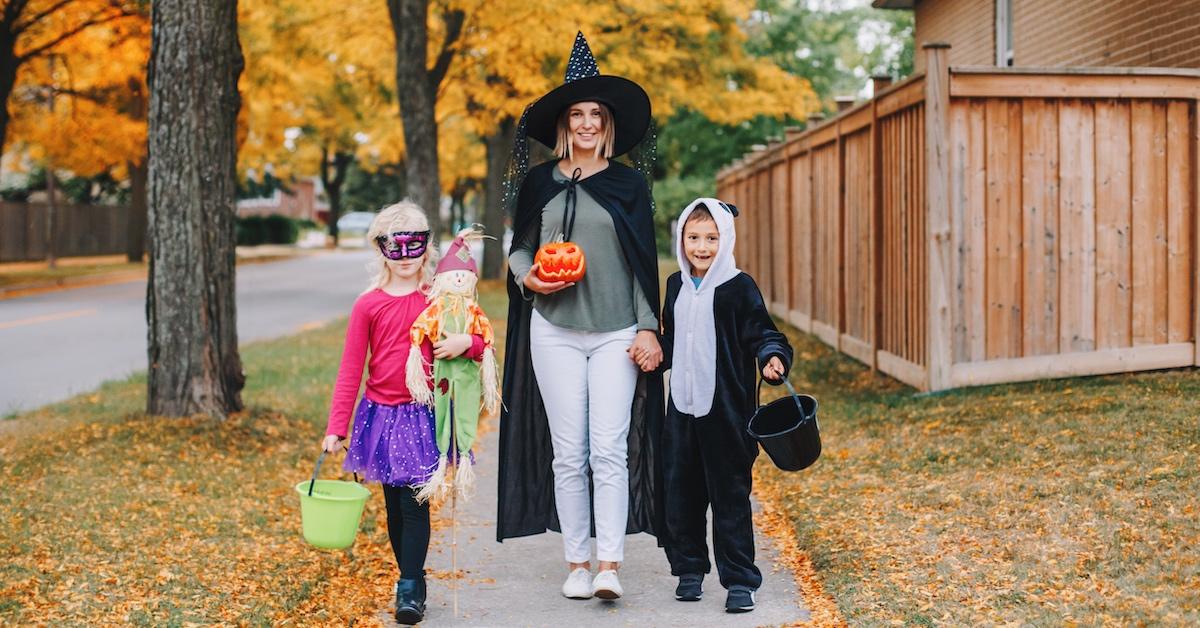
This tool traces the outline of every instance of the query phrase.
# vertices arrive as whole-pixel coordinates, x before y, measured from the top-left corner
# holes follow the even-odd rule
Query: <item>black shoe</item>
[[[726,602],[726,612],[733,613],[739,613],[752,611],[755,607],[755,591],[743,585],[733,585],[728,592]]]
[[[424,578],[418,579],[401,579],[397,582],[395,590],[395,619],[397,623],[404,625],[415,625],[423,619],[426,606],[426,588]]]
[[[679,601],[697,601],[701,600],[702,594],[702,583],[704,576],[703,574],[684,574],[679,577],[679,583],[675,591],[675,598]]]

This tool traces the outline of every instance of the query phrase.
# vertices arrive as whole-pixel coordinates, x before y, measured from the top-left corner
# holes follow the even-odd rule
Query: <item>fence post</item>
[[[927,43],[922,46],[926,56],[925,99],[926,220],[927,272],[927,387],[931,392],[951,387],[951,364],[952,360],[950,306],[951,249],[949,211],[949,87],[950,76],[948,63],[949,43]]]
[[[1198,250],[1200,242],[1200,162],[1200,114],[1200,97],[1192,101],[1191,119],[1192,123],[1190,142],[1191,146],[1190,156],[1191,166],[1191,202],[1192,218],[1195,228],[1193,239],[1192,255],[1193,277],[1193,297],[1192,301],[1193,315],[1193,327],[1194,363],[1200,366],[1200,254]]]
[[[870,277],[871,284],[869,308],[871,315],[870,319],[871,357],[870,365],[873,372],[878,369],[878,354],[881,345],[882,313],[882,275],[883,253],[882,215],[883,211],[882,194],[882,142],[878,112],[878,98],[871,98],[872,119],[870,129],[870,199],[871,207],[869,219]]]
[[[835,348],[842,353],[842,339],[845,323],[845,315],[846,291],[844,283],[845,273],[845,253],[846,247],[845,216],[845,147],[842,134],[842,120],[835,120],[836,139],[835,156],[837,161],[836,184],[837,204],[834,234],[836,234],[835,250],[836,264],[834,282],[836,301],[832,323],[835,331]]]

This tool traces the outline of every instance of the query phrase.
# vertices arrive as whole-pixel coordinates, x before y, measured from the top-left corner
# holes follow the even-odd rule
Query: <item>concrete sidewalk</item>
[[[792,573],[776,566],[774,544],[759,533],[756,540],[757,562],[764,575],[764,584],[757,595],[757,610],[743,614],[724,613],[725,592],[717,580],[715,570],[706,577],[703,601],[688,603],[675,601],[673,595],[676,579],[670,575],[665,556],[653,537],[643,534],[626,537],[626,560],[620,572],[625,595],[620,601],[570,600],[561,596],[560,588],[566,573],[560,534],[552,533],[508,540],[501,544],[495,541],[496,487],[498,432],[493,429],[479,441],[476,493],[468,503],[458,502],[457,563],[459,567],[458,617],[453,617],[451,582],[445,578],[451,570],[451,533],[449,504],[435,518],[447,519],[443,527],[436,521],[427,567],[430,573],[427,615],[422,626],[547,626],[580,628],[586,626],[671,626],[704,627],[775,626],[809,619],[809,613],[798,596]],[[387,626],[394,626],[390,608],[381,609],[377,617]]]

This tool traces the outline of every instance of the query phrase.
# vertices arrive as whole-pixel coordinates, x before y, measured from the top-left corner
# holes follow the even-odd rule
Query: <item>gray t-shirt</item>
[[[523,281],[533,264],[534,254],[541,244],[555,239],[564,232],[563,213],[567,192],[566,187],[552,198],[542,209],[540,234],[530,231],[518,242],[508,260],[514,277],[526,296],[533,295],[535,309],[549,322],[559,327],[588,332],[608,332],[627,328],[637,323],[637,328],[658,331],[657,319],[625,257],[611,216],[583,187],[577,185],[577,205],[571,240],[581,247],[586,259],[587,269],[584,278],[575,285],[550,295],[533,294],[524,287]],[[555,181],[569,180],[558,167],[553,167]]]

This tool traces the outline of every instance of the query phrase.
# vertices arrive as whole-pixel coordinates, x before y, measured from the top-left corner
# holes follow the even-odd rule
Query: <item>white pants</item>
[[[613,332],[583,332],[557,327],[533,310],[530,326],[532,363],[546,410],[553,444],[556,507],[561,526],[566,561],[577,563],[590,561],[589,543],[592,502],[589,492],[587,472],[590,464],[595,495],[596,558],[601,561],[622,562],[628,506],[627,441],[632,403],[639,369],[626,352],[636,336],[636,326]]]

